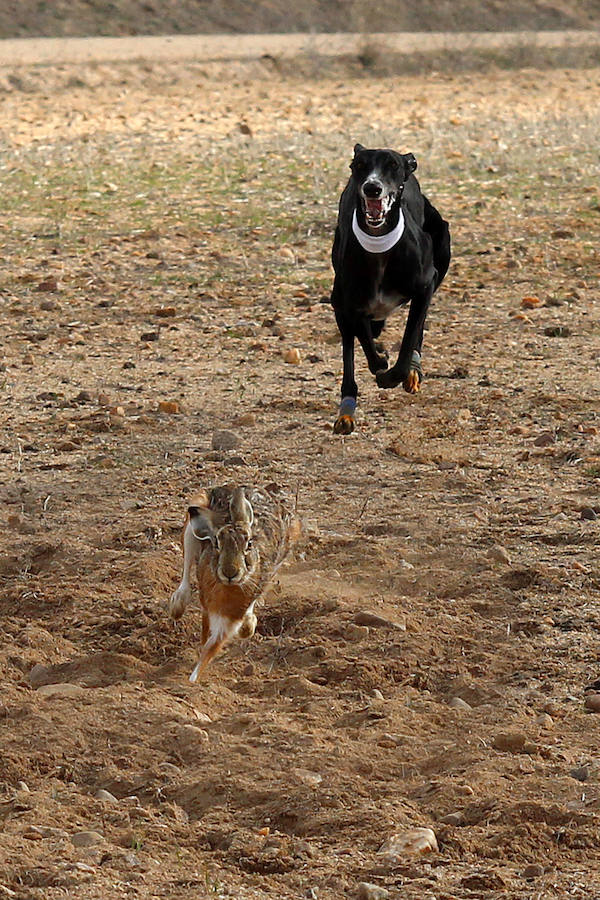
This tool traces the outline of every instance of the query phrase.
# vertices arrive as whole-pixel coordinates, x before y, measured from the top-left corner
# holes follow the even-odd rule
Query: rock
[[[74,846],[80,848],[85,848],[94,846],[105,841],[104,836],[98,832],[94,831],[80,831],[71,835],[71,841]]]
[[[466,711],[472,711],[473,708],[470,704],[459,697],[452,697],[449,703],[450,707],[456,709]]]
[[[551,326],[547,326],[543,332],[545,336],[554,337],[569,337],[571,333],[569,326],[556,325]]]
[[[159,340],[160,334],[157,330],[153,332],[145,332],[140,335],[140,340],[143,342],[153,342]]]
[[[510,557],[506,549],[499,545],[493,545],[488,551],[487,556],[490,560],[506,564],[510,564]]]
[[[40,304],[40,309],[44,311],[51,311],[56,310],[60,308],[58,303],[53,299],[43,299]]]
[[[34,825],[30,825],[25,831],[23,836],[30,840],[56,839],[68,839],[69,836],[67,832],[62,829],[51,827]]]
[[[191,740],[200,743],[205,743],[209,741],[209,735],[207,731],[191,724],[185,724],[177,727],[177,734],[179,738],[189,741]]]
[[[241,415],[237,418],[236,423],[241,426],[252,426],[256,425],[256,414],[249,412]]]
[[[30,789],[27,784],[23,781],[18,781],[16,785],[16,790],[24,792],[29,793]]]
[[[162,306],[154,310],[154,315],[161,318],[171,318],[176,316],[177,311],[175,307],[169,306]]]
[[[173,778],[177,778],[181,776],[181,769],[176,765],[165,761],[159,764],[159,769],[167,776]]]
[[[381,886],[366,882],[361,882],[358,886],[357,896],[358,900],[385,900],[390,897],[390,893],[388,890]]]
[[[405,861],[406,857],[433,852],[438,852],[438,845],[435,833],[430,827],[417,827],[393,834],[387,839],[378,852],[384,863],[391,866],[397,865]]]
[[[22,363],[25,365],[34,365],[35,361],[34,357],[31,353],[27,353],[23,356]]]
[[[103,789],[99,789],[95,794],[95,798],[97,800],[114,804],[118,804],[119,800],[111,793],[108,791]]]
[[[380,690],[378,689],[373,689],[371,693],[372,698],[377,700],[384,701],[384,696]]]
[[[541,864],[533,863],[526,866],[522,873],[522,877],[527,880],[533,880],[543,875],[544,873],[544,868]]]
[[[213,450],[223,450],[227,451],[237,449],[241,443],[240,437],[234,432],[227,430],[217,430],[213,432],[211,445]]]
[[[45,666],[41,664],[35,664],[29,673],[28,680],[32,687],[36,688],[45,683],[50,674],[50,670]]]
[[[293,365],[299,365],[301,362],[301,356],[300,351],[296,348],[289,348],[284,354],[284,359],[285,363]]]
[[[58,284],[57,279],[53,276],[48,276],[36,286],[36,291],[41,292],[54,292],[58,291]]]
[[[596,512],[594,508],[590,507],[585,507],[581,509],[580,518],[583,520],[595,521],[598,517]]]
[[[546,729],[551,729],[554,725],[554,721],[551,716],[547,713],[542,713],[534,719],[534,723],[540,727]]]
[[[354,617],[353,621],[356,625],[373,627],[378,628],[386,628],[406,631],[406,627],[405,623],[399,623],[371,612],[367,611],[359,611]]]
[[[569,771],[569,775],[577,780],[581,782],[585,782],[589,779],[591,772],[590,766],[586,764],[575,768]]]
[[[518,753],[527,752],[525,748],[529,742],[527,736],[524,732],[516,731],[510,731],[508,732],[499,732],[495,737],[492,743],[493,748],[503,752]]]
[[[367,627],[354,624],[349,624],[344,630],[344,637],[347,641],[354,642],[359,642],[367,638],[369,634],[369,630]]]
[[[40,686],[36,691],[37,695],[44,697],[51,697],[74,698],[83,696],[87,691],[79,685],[68,683],[57,683],[55,684],[48,684]]]
[[[586,709],[592,712],[600,712],[600,693],[588,693],[585,699],[584,705]]]
[[[181,407],[179,401],[171,401],[163,400],[158,402],[158,407],[159,411],[166,414],[173,415],[177,414],[181,412]]]
[[[535,296],[524,296],[521,301],[521,307],[528,309],[532,309],[536,308],[540,306],[542,302],[539,297]]]
[[[550,431],[545,431],[536,437],[534,441],[534,446],[541,447],[546,447],[550,446],[556,442],[556,436],[554,432]]]
[[[440,823],[449,825],[454,826],[459,826],[464,824],[463,814],[459,812],[454,812],[444,816],[439,819]]]

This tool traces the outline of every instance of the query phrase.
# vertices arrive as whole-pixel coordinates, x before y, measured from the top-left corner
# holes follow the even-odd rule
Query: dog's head
[[[367,149],[359,143],[354,146],[354,157],[350,166],[357,188],[366,222],[369,227],[377,229],[384,226],[388,215],[395,203],[400,200],[406,180],[417,167],[417,163],[413,154],[400,154],[390,149]]]

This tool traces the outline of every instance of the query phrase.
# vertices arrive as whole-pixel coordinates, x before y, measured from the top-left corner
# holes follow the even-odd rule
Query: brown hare
[[[213,488],[197,496],[189,507],[182,538],[184,560],[182,582],[170,598],[169,613],[175,620],[181,617],[192,596],[191,584],[192,572],[195,567],[202,612],[202,648],[200,658],[190,677],[193,683],[226,642],[237,634],[244,637],[253,636],[256,627],[255,604],[264,594],[275,573],[288,554],[300,531],[300,525],[285,498],[273,490],[227,486]]]

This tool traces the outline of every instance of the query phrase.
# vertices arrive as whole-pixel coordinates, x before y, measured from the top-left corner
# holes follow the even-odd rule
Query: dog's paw
[[[387,355],[378,355],[374,360],[369,366],[371,373],[376,375],[378,372],[387,370],[388,366],[388,359]]]
[[[353,417],[344,413],[343,415],[338,416],[333,426],[333,430],[335,434],[346,435],[351,433],[354,429],[355,425]]]
[[[376,372],[376,380],[378,387],[386,389],[396,387],[400,382],[400,380],[393,368],[387,370]]]
[[[191,601],[191,591],[189,587],[179,587],[171,596],[169,602],[169,613],[172,618],[178,620],[183,614],[186,607]]]
[[[408,375],[403,382],[403,386],[405,391],[410,394],[415,394],[419,392],[421,379],[419,372],[412,368]]]

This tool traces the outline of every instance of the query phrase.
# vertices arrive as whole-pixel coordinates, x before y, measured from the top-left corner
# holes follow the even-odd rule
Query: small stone
[[[526,866],[522,873],[522,877],[527,880],[533,880],[540,877],[544,874],[544,867],[539,864],[534,863]]]
[[[161,306],[154,311],[154,315],[161,318],[170,318],[175,317],[177,312],[175,307],[169,306]]]
[[[549,714],[544,712],[537,716],[534,720],[534,724],[535,724],[544,729],[551,729],[554,725],[554,721]]]
[[[47,826],[29,825],[23,835],[30,840],[55,839],[68,839],[69,836],[67,832],[61,829]]]
[[[600,712],[600,693],[588,693],[585,699],[584,705],[586,709],[592,712]]]
[[[371,693],[372,698],[377,700],[384,701],[384,696],[380,690],[378,689],[373,689]]]
[[[591,772],[590,766],[586,764],[575,768],[569,771],[569,775],[575,779],[581,782],[585,782],[589,779]]]
[[[58,291],[58,284],[57,279],[53,276],[49,276],[46,278],[37,285],[36,290],[39,292],[54,292]]]
[[[60,308],[58,303],[53,299],[43,299],[40,304],[40,309],[44,311],[51,311],[56,310]]]
[[[585,507],[581,509],[580,518],[583,520],[595,521],[598,517],[598,516],[594,508],[590,507]]]
[[[551,326],[547,326],[544,330],[544,335],[551,337],[566,337],[570,336],[571,332],[568,326],[556,325]]]
[[[50,670],[45,666],[41,664],[36,664],[30,671],[28,677],[29,682],[35,689],[45,683],[50,674]]]
[[[93,401],[93,396],[91,392],[87,390],[81,390],[75,398],[75,402],[80,403],[85,403]]]
[[[69,683],[57,683],[53,684],[48,684],[40,686],[36,691],[37,695],[44,697],[75,698],[83,696],[86,692],[85,688],[75,684]]]
[[[492,743],[493,748],[503,752],[518,753],[525,752],[525,748],[528,742],[528,739],[525,733],[518,731],[511,731],[509,732],[501,732],[496,735]]]
[[[535,296],[524,296],[521,301],[521,307],[528,309],[532,309],[536,308],[540,306],[542,301],[539,297]]]
[[[104,836],[96,831],[82,831],[74,833],[71,837],[71,841],[74,846],[80,848],[84,848],[91,847],[104,842]]]
[[[108,791],[103,789],[99,789],[95,795],[95,799],[97,800],[114,804],[118,804],[119,802],[117,798],[113,794]]]
[[[473,708],[470,704],[459,697],[454,697],[450,700],[449,705],[450,707],[459,710],[468,711],[472,711]]]
[[[240,437],[234,432],[227,430],[217,430],[213,432],[212,441],[212,450],[223,450],[227,451],[237,449],[241,443]]]
[[[235,423],[242,426],[252,426],[256,425],[256,415],[250,412],[240,415]]]
[[[430,827],[417,827],[391,835],[378,851],[378,855],[389,865],[396,865],[404,861],[407,856],[419,855],[432,852],[438,852],[438,845],[435,833]]]
[[[164,401],[159,401],[158,406],[159,411],[169,415],[173,415],[177,414],[181,412],[181,407],[178,401],[172,401],[162,400]]]
[[[31,353],[27,353],[23,356],[22,363],[25,365],[34,365],[35,361],[34,357]]]
[[[301,356],[300,351],[296,348],[289,348],[284,355],[284,359],[285,363],[293,365],[299,365],[301,362]]]
[[[499,545],[495,545],[488,550],[487,556],[490,560],[506,564],[510,564],[510,557],[506,549]]]
[[[546,447],[550,446],[556,442],[556,437],[554,432],[550,431],[545,431],[540,434],[533,442],[535,446],[540,447]]]
[[[453,812],[442,817],[440,820],[441,823],[457,827],[464,823],[463,815],[459,812]]]
[[[389,619],[368,611],[359,611],[354,617],[353,622],[358,625],[379,628],[387,628],[401,630],[406,630],[406,625],[403,623],[395,622]]]
[[[144,342],[153,342],[159,340],[160,334],[157,330],[153,332],[145,332],[140,335],[140,340]]]
[[[357,900],[385,900],[390,897],[390,893],[388,890],[381,886],[366,882],[362,882],[358,884]]]
[[[181,769],[176,765],[165,761],[159,764],[159,768],[167,777],[177,778],[181,776]]]
[[[205,743],[209,741],[209,735],[206,730],[190,724],[185,724],[180,726],[177,730],[178,737],[181,739],[190,740],[200,743]]]
[[[30,789],[26,782],[22,781],[18,781],[16,785],[16,789],[23,792],[28,793],[30,792]]]
[[[109,415],[114,416],[125,417],[125,411],[124,407],[119,405],[120,406],[113,406],[109,408]]]
[[[347,641],[358,642],[363,640],[368,637],[369,633],[368,627],[356,625],[357,624],[349,624],[344,631],[344,637]]]

